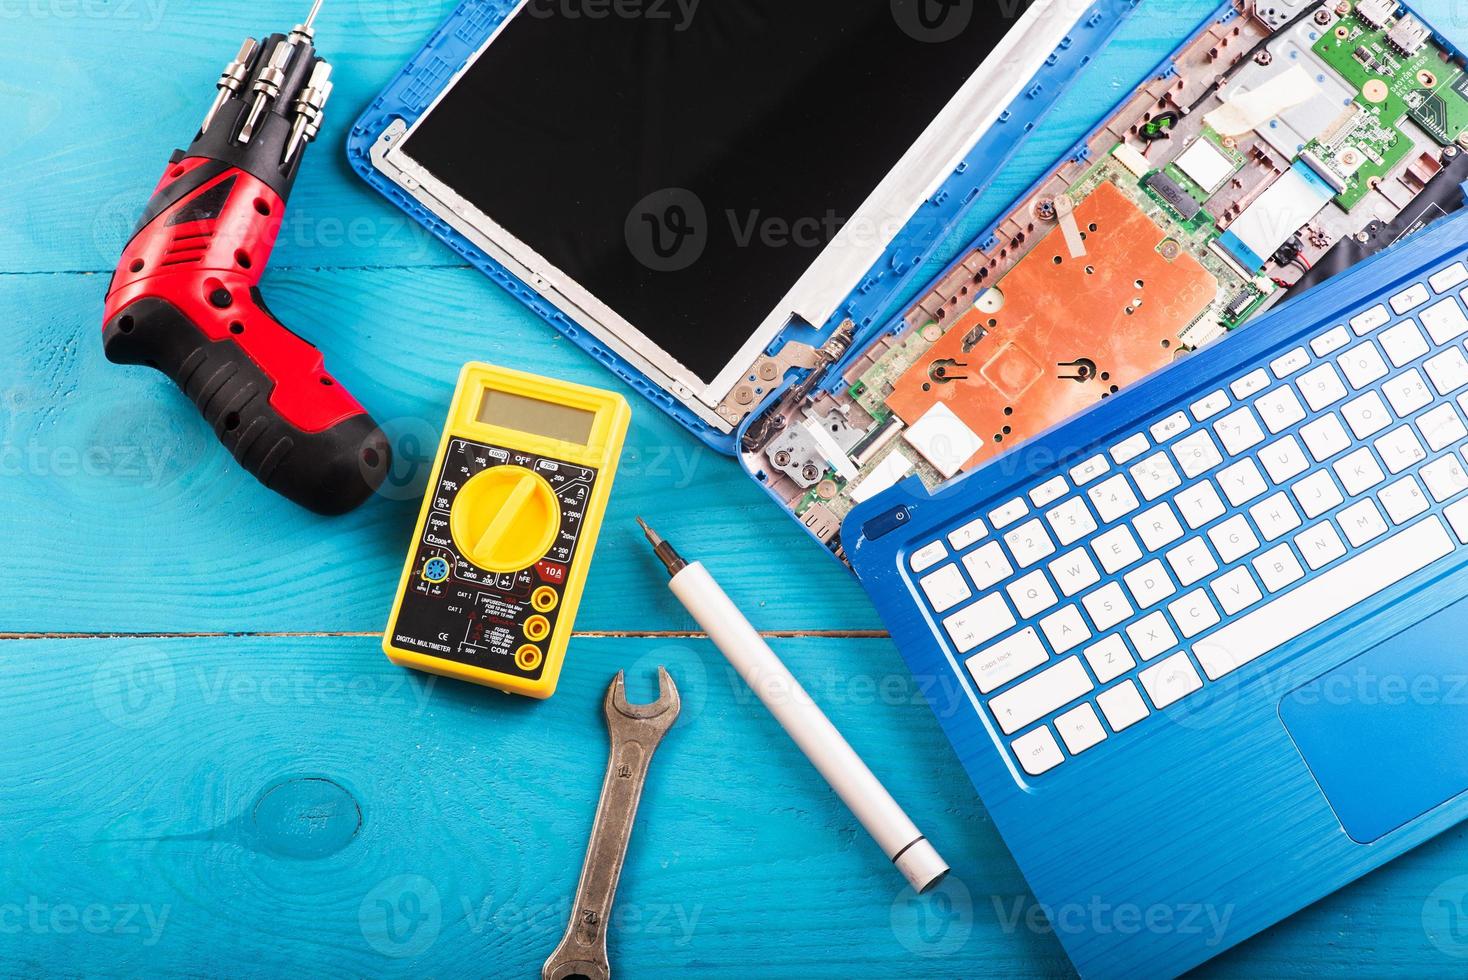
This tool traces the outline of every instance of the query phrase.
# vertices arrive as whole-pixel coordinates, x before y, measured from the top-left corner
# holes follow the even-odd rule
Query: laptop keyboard
[[[1468,543],[1468,361],[1464,345],[1468,322],[1457,292],[1468,283],[1468,267],[1455,263],[1216,389],[1203,391],[1187,408],[1123,432],[1090,459],[1049,475],[1030,490],[921,543],[907,556],[915,593],[930,609],[945,641],[967,667],[984,705],[1024,773],[1038,777],[1204,689]]]

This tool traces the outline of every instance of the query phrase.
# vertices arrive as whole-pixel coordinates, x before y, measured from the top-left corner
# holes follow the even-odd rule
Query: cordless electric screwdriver
[[[285,207],[306,147],[316,137],[332,87],[330,65],[315,53],[313,24],[322,2],[316,0],[306,21],[285,34],[247,40],[219,78],[217,94],[189,150],[175,152],[114,273],[106,303],[103,337],[106,356],[115,363],[148,365],[166,374],[193,400],[227,449],[266,486],[320,514],[342,514],[364,502],[382,482],[391,461],[387,439],[358,402],[324,370],[322,353],[271,316],[257,288],[282,224]]]

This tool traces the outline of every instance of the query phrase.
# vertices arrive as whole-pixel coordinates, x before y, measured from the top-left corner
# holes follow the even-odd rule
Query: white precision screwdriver
[[[670,589],[719,649],[919,894],[941,882],[950,868],[717,583],[701,563],[686,561],[639,517],[638,522],[671,576]]]

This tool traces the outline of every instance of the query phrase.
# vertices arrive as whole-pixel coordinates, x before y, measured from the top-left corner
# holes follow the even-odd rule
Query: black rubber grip
[[[276,383],[233,340],[212,341],[174,305],[156,298],[141,300],[122,309],[104,326],[104,350],[113,363],[152,366],[166,375],[195,403],[220,440],[242,466],[272,490],[317,513],[330,516],[344,514],[358,507],[376,491],[388,472],[391,460],[388,440],[365,412],[321,432],[305,432],[286,422],[269,402]]]

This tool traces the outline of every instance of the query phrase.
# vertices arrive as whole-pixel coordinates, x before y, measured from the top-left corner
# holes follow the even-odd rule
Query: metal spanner
[[[626,701],[623,671],[616,674],[603,703],[611,741],[608,766],[566,935],[542,968],[542,980],[569,980],[580,976],[593,980],[610,980],[610,967],[607,954],[606,929],[652,755],[680,713],[681,702],[677,688],[665,668],[659,667],[659,700],[647,705],[632,705]]]

